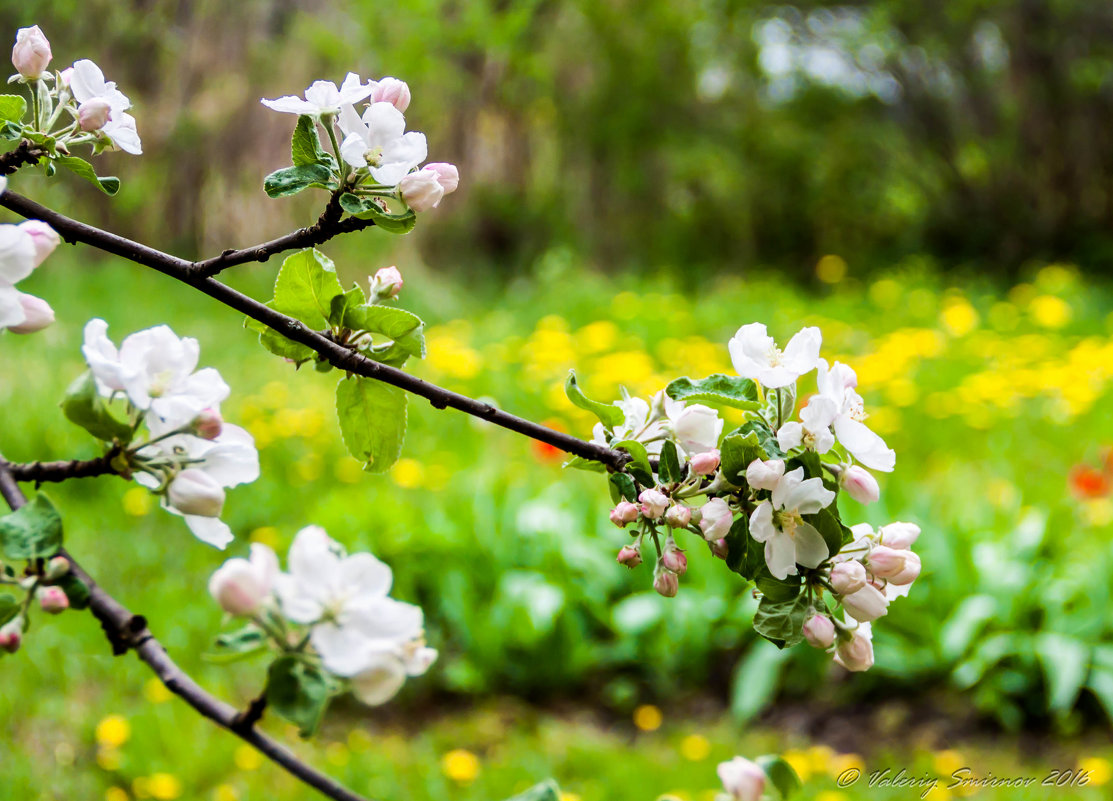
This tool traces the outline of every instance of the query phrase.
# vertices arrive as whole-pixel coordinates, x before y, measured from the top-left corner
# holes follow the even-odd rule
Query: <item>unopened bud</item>
[[[852,465],[843,470],[839,476],[839,484],[847,493],[850,497],[859,502],[865,504],[876,502],[879,498],[880,490],[877,480],[865,469],[857,465]]]
[[[882,545],[873,548],[870,552],[867,560],[870,571],[876,576],[880,578],[890,579],[903,571],[907,561],[907,557],[912,551],[898,550]]]
[[[61,242],[61,236],[48,224],[39,220],[28,220],[16,226],[31,237],[35,250],[34,264],[36,268],[54,251]]]
[[[237,558],[229,559],[213,573],[208,588],[211,595],[226,612],[239,616],[248,616],[256,613],[271,597],[273,585],[278,572],[278,560],[272,549],[256,542],[251,546],[250,559]]]
[[[841,638],[837,646],[834,661],[850,671],[866,671],[874,664],[874,656],[870,630],[868,624],[863,623],[850,637],[845,639]]]
[[[907,550],[905,558],[905,564],[901,572],[889,578],[889,583],[900,586],[910,584],[919,577],[921,570],[921,560],[918,554]]]
[[[221,435],[223,428],[223,420],[218,410],[208,408],[199,413],[194,419],[192,423],[192,430],[199,437],[209,440],[215,440]]]
[[[785,469],[785,464],[783,460],[765,460],[756,459],[748,465],[746,472],[746,480],[750,487],[756,490],[773,490],[784,475]]]
[[[438,206],[445,193],[444,189],[434,172],[422,169],[409,173],[398,182],[398,189],[403,200],[415,212],[423,212]]]
[[[52,57],[51,47],[49,42],[39,27],[36,25],[28,28],[22,28],[17,31],[16,41],[12,53],[12,61],[13,65],[23,78],[30,80],[38,79],[46,69]]]
[[[78,124],[82,131],[93,132],[101,129],[111,120],[111,106],[104,98],[95,97],[80,104],[78,108]]]
[[[630,545],[626,545],[619,550],[616,561],[632,569],[643,563],[639,548]]]
[[[722,538],[708,542],[708,545],[711,552],[714,556],[725,560],[729,553],[729,547],[725,538]]]
[[[396,298],[402,290],[404,283],[401,273],[395,265],[377,271],[369,280],[369,285],[372,303],[387,298]]]
[[[808,643],[814,647],[827,650],[833,643],[835,638],[835,628],[830,618],[825,615],[815,614],[803,624],[803,634]]]
[[[842,605],[849,615],[859,622],[870,622],[886,614],[889,601],[882,592],[872,585],[868,584],[857,591],[842,598]]]
[[[728,534],[733,523],[733,514],[725,501],[721,498],[713,498],[702,506],[700,510],[701,516],[699,526],[706,540],[711,541],[723,538]]]
[[[687,560],[683,551],[674,547],[672,548],[666,548],[662,554],[661,561],[664,567],[678,576],[682,575],[686,572],[687,566]]]
[[[634,503],[627,501],[621,501],[610,511],[610,521],[620,528],[630,523],[636,521],[639,515],[639,507]]]
[[[717,768],[717,772],[730,801],[759,801],[765,792],[767,776],[764,770],[757,764],[741,756],[736,756],[732,761],[720,763]]]
[[[376,83],[368,102],[389,102],[400,112],[405,112],[411,101],[411,93],[407,83],[394,77],[385,77]]]
[[[167,495],[170,505],[183,514],[207,517],[218,517],[222,510],[225,497],[225,492],[219,483],[205,472],[195,468],[189,468],[179,473],[169,485]]]
[[[913,523],[896,522],[879,528],[878,532],[881,544],[898,550],[907,549],[916,541],[921,532],[920,527]]]
[[[659,491],[655,489],[646,489],[638,496],[641,503],[641,511],[648,519],[657,520],[661,518],[669,504],[669,498]]]
[[[54,311],[46,301],[35,296],[24,293],[19,293],[19,301],[24,313],[24,322],[9,326],[8,330],[16,334],[32,334],[48,327],[56,321]]]
[[[443,194],[446,195],[453,193],[458,188],[459,182],[459,171],[455,164],[447,163],[428,163],[421,169],[435,173],[439,182],[443,189]]]
[[[667,525],[673,528],[685,528],[689,525],[692,515],[691,507],[681,504],[670,506],[665,514],[665,521]]]
[[[58,614],[66,610],[70,605],[69,600],[62,588],[55,586],[38,587],[40,588],[36,592],[36,596],[43,611],[50,614]]]
[[[721,459],[721,455],[719,449],[713,449],[713,450],[697,454],[690,459],[690,466],[693,472],[698,475],[707,476],[712,474],[718,469]]]
[[[55,556],[48,561],[44,571],[44,578],[48,581],[55,581],[70,573],[70,564],[69,560],[62,556]]]
[[[18,651],[21,645],[23,636],[23,626],[24,622],[22,616],[18,615],[0,628],[0,649],[9,653],[14,653]]]
[[[865,569],[860,562],[852,560],[838,563],[831,569],[830,582],[836,593],[846,596],[856,592],[866,586],[867,578]]]
[[[674,572],[665,568],[659,563],[655,574],[653,586],[656,592],[665,597],[675,597],[678,592],[679,584],[678,575]]]

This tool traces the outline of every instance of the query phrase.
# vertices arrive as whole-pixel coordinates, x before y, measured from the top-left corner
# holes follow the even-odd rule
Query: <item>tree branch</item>
[[[143,616],[133,614],[97,584],[69,553],[63,549],[58,552],[69,561],[71,570],[90,590],[90,610],[100,623],[112,647],[114,655],[121,655],[133,649],[169,690],[183,699],[200,714],[256,748],[264,755],[303,782],[335,801],[368,801],[300,760],[282,745],[258,731],[252,724],[259,718],[247,719],[250,714],[262,715],[262,707],[256,709],[257,701],[253,702],[246,714],[242,715],[233,707],[207,693],[169,657],[164,648],[150,631]],[[0,462],[0,494],[14,511],[27,502],[6,463]]]
[[[202,262],[191,262],[72,219],[13,192],[7,191],[0,195],[0,205],[28,218],[46,221],[68,242],[86,244],[156,270],[189,285],[222,303],[268,326],[289,339],[309,347],[336,368],[361,376],[379,380],[425,398],[437,409],[453,408],[586,459],[599,462],[615,470],[621,470],[630,458],[626,453],[583,440],[500,410],[489,404],[448,390],[407,373],[365,357],[333,341],[322,333],[309,328],[297,319],[284,315],[206,275]],[[266,248],[268,256],[299,245],[293,241],[294,234],[259,247]],[[249,252],[236,250],[233,255]]]
[[[24,166],[37,164],[40,159],[46,152],[24,139],[17,147],[10,151],[0,154],[0,175],[9,175],[14,173]]]
[[[119,472],[111,463],[119,453],[118,449],[114,448],[103,456],[88,460],[55,461],[49,462],[11,463],[0,459],[0,466],[9,473],[17,481],[32,481],[36,483],[60,482],[73,478],[93,477],[111,474],[119,474]]]

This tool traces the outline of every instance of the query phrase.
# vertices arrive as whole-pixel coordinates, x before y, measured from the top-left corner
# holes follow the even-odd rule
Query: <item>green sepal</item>
[[[69,420],[84,429],[98,439],[108,442],[118,441],[124,444],[129,443],[133,435],[132,426],[114,417],[105,400],[97,390],[95,379],[91,371],[87,371],[70,384],[65,393],[61,405],[64,416]]]
[[[298,726],[300,737],[307,738],[316,732],[333,693],[333,684],[321,669],[296,656],[286,655],[278,658],[269,668],[266,689],[267,705],[282,717]]]
[[[217,663],[229,663],[250,657],[267,649],[269,641],[267,635],[255,625],[248,625],[234,631],[220,634],[214,639],[213,650],[202,655],[206,661]]]
[[[340,196],[340,205],[346,212],[362,219],[369,219],[374,221],[377,227],[389,233],[398,234],[406,234],[416,226],[416,214],[411,208],[400,214],[394,214],[385,210],[372,198],[364,198],[351,193],[345,193]]]
[[[605,404],[588,398],[578,384],[574,370],[570,370],[564,386],[566,395],[573,405],[592,413],[601,421],[604,426],[611,430],[625,421],[625,414],[620,408],[612,404]]]
[[[562,468],[569,468],[601,473],[606,472],[606,466],[600,462],[578,456],[572,456],[562,464]]]
[[[749,379],[721,374],[714,374],[703,379],[695,380],[685,377],[671,381],[664,391],[671,399],[689,402],[700,402],[735,408],[747,411],[757,411],[762,405],[759,400],[757,385]]]
[[[626,451],[631,456],[631,460],[626,464],[624,469],[628,473],[642,485],[648,487],[652,487],[656,484],[645,446],[636,440],[624,440],[614,444],[614,449]]]
[[[63,529],[61,517],[52,503],[44,493],[40,492],[30,501],[18,509],[0,518],[0,550],[7,559],[18,560],[30,560],[50,557],[56,554],[63,542]]]

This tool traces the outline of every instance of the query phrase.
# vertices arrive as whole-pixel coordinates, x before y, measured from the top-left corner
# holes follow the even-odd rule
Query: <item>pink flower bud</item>
[[[422,169],[435,173],[439,182],[444,190],[443,194],[446,195],[453,193],[458,188],[459,182],[459,171],[455,164],[447,163],[438,163],[427,163]]]
[[[669,571],[673,572],[679,576],[685,574],[687,567],[687,560],[683,551],[677,548],[666,548],[663,553],[661,559],[663,566]]]
[[[438,205],[446,192],[438,179],[436,173],[428,170],[417,170],[406,175],[398,182],[398,189],[402,198],[408,206],[416,212],[423,212]]]
[[[18,615],[0,628],[0,649],[9,653],[14,653],[18,651],[21,645],[23,634],[23,617]]]
[[[862,623],[849,638],[839,640],[834,661],[848,670],[858,672],[868,670],[874,663],[874,656],[870,629],[868,624]]]
[[[35,296],[24,293],[19,293],[19,301],[24,313],[24,321],[18,324],[9,326],[8,330],[16,334],[31,334],[44,329],[52,324],[55,320],[54,311],[46,301]]]
[[[207,440],[214,440],[218,438],[222,432],[223,428],[223,420],[218,410],[208,408],[199,413],[194,419],[192,423],[192,430],[197,436]]]
[[[73,67],[68,67],[60,72],[59,75],[62,86],[69,89],[73,73],[74,72]]]
[[[369,280],[369,286],[373,302],[386,298],[396,298],[402,289],[404,284],[403,278],[396,265],[385,268],[381,268]]]
[[[874,547],[870,552],[867,561],[870,570],[876,577],[889,579],[901,573],[904,569],[907,561],[907,557],[912,551],[898,550],[883,545]]]
[[[638,496],[641,503],[641,511],[644,516],[652,520],[657,520],[661,518],[670,502],[668,497],[656,489],[646,489]]]
[[[842,597],[842,605],[849,615],[859,622],[870,622],[886,614],[889,601],[882,592],[872,585],[868,584],[855,592]]]
[[[899,550],[910,548],[920,535],[921,531],[920,527],[912,523],[897,522],[881,527],[878,532],[881,543],[886,546]]]
[[[405,112],[411,101],[411,92],[406,82],[392,77],[385,77],[376,83],[368,102],[390,102],[399,112]]]
[[[830,577],[830,582],[836,593],[845,596],[856,592],[865,586],[867,582],[866,572],[862,564],[857,561],[838,562],[831,570]]]
[[[920,556],[911,551],[906,551],[905,562],[903,570],[899,573],[889,578],[889,583],[894,585],[901,586],[910,584],[919,577],[921,570],[921,561]]]
[[[701,517],[699,525],[705,539],[709,541],[721,539],[728,534],[733,523],[733,514],[725,501],[720,498],[713,498],[700,508]]]
[[[70,564],[69,560],[62,556],[55,556],[48,561],[44,572],[44,577],[49,581],[56,581],[70,572]]]
[[[692,511],[690,507],[682,504],[678,504],[669,507],[665,514],[665,521],[667,525],[673,528],[685,528],[689,525],[692,515]]]
[[[208,588],[211,595],[226,612],[238,616],[249,616],[255,614],[270,599],[278,568],[277,556],[269,547],[255,542],[251,547],[250,559],[237,558],[229,559],[213,573]]]
[[[50,614],[58,614],[69,608],[69,600],[65,593],[60,587],[54,586],[40,587],[36,592],[36,596],[43,611]]]
[[[725,560],[729,553],[729,547],[725,538],[721,538],[709,542],[709,548],[713,556]]]
[[[880,491],[878,483],[874,477],[865,469],[857,465],[852,465],[843,470],[839,477],[839,485],[855,500],[864,504],[876,502],[879,498]]]
[[[195,468],[189,468],[178,474],[168,486],[167,495],[170,505],[185,515],[195,515],[205,517],[218,517],[222,510],[225,497],[225,492],[219,483],[205,472]]]
[[[655,574],[653,586],[656,592],[665,597],[675,597],[678,592],[679,583],[677,574],[665,568],[659,564]]]
[[[28,220],[18,225],[19,229],[31,237],[35,251],[34,266],[37,267],[54,251],[61,241],[59,234],[50,226],[46,223],[38,220]]]
[[[765,772],[756,763],[737,755],[732,761],[720,763],[716,769],[725,791],[730,797],[731,801],[759,801],[765,790],[767,779]]]
[[[50,44],[39,27],[36,25],[29,28],[22,28],[17,31],[16,41],[12,53],[12,63],[23,78],[30,80],[38,79],[46,69],[52,57]]]
[[[637,520],[639,513],[639,508],[636,504],[626,501],[622,501],[611,510],[610,517],[611,522],[620,528]]]
[[[697,454],[690,459],[690,466],[693,472],[698,475],[707,476],[712,474],[719,468],[721,456],[718,448],[713,450]]]
[[[95,97],[80,104],[78,108],[78,123],[81,130],[88,132],[99,131],[111,120],[111,106],[104,98]]]
[[[764,461],[756,459],[746,468],[746,480],[750,487],[756,490],[773,490],[784,474],[785,465],[783,460],[770,460]]]
[[[807,642],[814,647],[827,650],[833,643],[835,638],[835,628],[829,617],[820,614],[816,614],[803,624],[803,633]]]
[[[618,553],[616,561],[620,564],[625,565],[631,569],[636,567],[642,563],[642,558],[639,549],[634,546],[628,545],[622,547]]]

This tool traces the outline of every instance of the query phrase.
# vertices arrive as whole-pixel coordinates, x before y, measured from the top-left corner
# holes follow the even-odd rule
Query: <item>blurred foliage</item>
[[[910,253],[928,252],[948,266],[962,263],[1013,276],[1031,259],[1071,258],[1096,271],[1110,265],[1113,217],[1113,8],[1083,0],[968,0],[931,5],[894,0],[867,3],[772,5],[740,0],[419,0],[389,11],[368,4],[251,0],[243,3],[64,0],[41,9],[0,2],[4,30],[38,21],[52,39],[58,61],[93,55],[134,97],[147,152],[139,162],[116,156],[131,233],[174,243],[187,254],[246,243],[244,231],[279,232],[307,215],[303,203],[268,204],[258,191],[259,178],[281,163],[289,121],[258,106],[257,97],[296,93],[318,77],[339,80],[346,71],[404,77],[414,89],[410,126],[429,133],[431,158],[460,163],[464,189],[418,238],[435,264],[517,272],[553,244],[565,244],[597,266],[682,267],[694,274],[768,264],[801,276],[824,253],[852,254],[857,263],[873,268]]]

